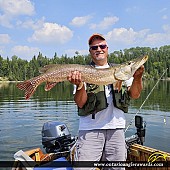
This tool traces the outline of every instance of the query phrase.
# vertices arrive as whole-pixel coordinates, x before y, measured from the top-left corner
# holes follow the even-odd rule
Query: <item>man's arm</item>
[[[77,86],[76,91],[74,98],[75,102],[79,108],[82,108],[86,102],[87,100],[87,94],[85,88],[84,83],[82,81],[81,77],[81,73],[77,71],[73,71],[75,72],[70,73],[67,78],[70,83],[75,84]],[[83,83],[83,84],[82,88],[78,90],[78,88],[82,83]]]
[[[134,99],[136,99],[140,97],[141,92],[143,88],[142,81],[142,77],[144,70],[144,66],[142,65],[134,74],[134,76],[133,74],[134,79],[131,86],[130,86],[128,91],[131,98],[132,97]]]

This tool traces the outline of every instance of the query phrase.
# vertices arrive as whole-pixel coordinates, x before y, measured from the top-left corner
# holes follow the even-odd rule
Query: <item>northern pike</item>
[[[139,57],[130,61],[126,62],[122,64],[118,64],[107,68],[98,69],[90,65],[70,64],[53,64],[47,65],[40,69],[40,73],[43,73],[38,76],[25,81],[17,84],[17,87],[21,90],[25,91],[25,99],[29,99],[32,96],[36,89],[41,83],[46,82],[45,91],[49,91],[52,88],[59,82],[67,81],[67,78],[70,72],[77,71],[81,72],[82,81],[90,84],[103,85],[113,84],[115,86],[118,81],[121,82],[130,79],[138,68],[140,67],[147,61],[148,57],[149,56],[145,55],[140,57]]]

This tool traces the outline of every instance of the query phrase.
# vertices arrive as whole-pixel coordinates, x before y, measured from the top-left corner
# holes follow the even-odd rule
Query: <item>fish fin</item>
[[[46,82],[45,91],[48,91],[52,89],[57,83],[58,82]]]
[[[45,65],[45,66],[39,69],[40,74],[41,73],[45,73],[51,68],[57,65],[58,64],[48,64],[50,65]]]
[[[32,96],[35,91],[37,87],[38,86],[34,86],[31,82],[32,81],[28,80],[17,84],[17,88],[19,88],[21,90],[25,91],[25,99],[27,100]]]
[[[114,87],[115,90],[118,90],[118,93],[121,89],[122,85],[122,81],[121,80],[117,80]]]

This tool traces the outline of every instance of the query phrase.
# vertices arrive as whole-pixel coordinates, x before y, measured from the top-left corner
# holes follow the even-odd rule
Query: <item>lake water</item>
[[[65,123],[68,127],[72,135],[76,137],[78,130],[78,122],[79,118],[77,115],[77,108],[74,102],[72,93],[73,87],[71,84],[65,83],[60,83],[54,88],[51,91],[47,92],[44,91],[44,85],[40,86],[30,100],[24,100],[24,93],[16,88],[16,83],[0,83],[0,151],[1,155],[0,157],[0,161],[5,160],[13,160],[14,153],[21,149],[24,150],[32,149],[38,147],[43,148],[41,142],[41,132],[43,124],[48,121],[59,121]],[[144,145],[169,152],[170,152],[170,81],[160,81],[144,105],[138,115],[142,115],[147,124],[146,125],[146,136]],[[131,101],[129,112],[126,116],[128,125],[155,84],[155,81],[145,81],[143,90],[140,98],[136,100]],[[133,123],[127,131],[126,136],[133,135],[136,131]]]

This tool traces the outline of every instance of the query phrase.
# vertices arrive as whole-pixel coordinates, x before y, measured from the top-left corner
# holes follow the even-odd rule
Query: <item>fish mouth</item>
[[[139,63],[139,65],[143,65],[148,59],[148,56],[146,54],[145,57],[144,55],[142,59]]]
[[[142,65],[148,60],[148,56],[147,55],[143,55],[145,56],[142,56],[133,61],[129,62],[128,65],[132,65],[133,66],[138,67]]]

